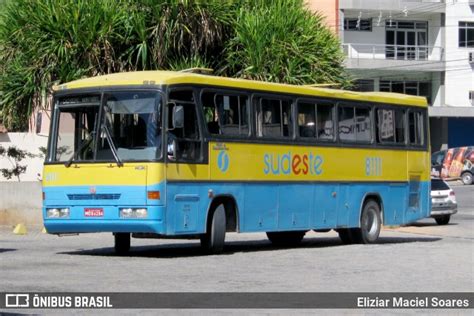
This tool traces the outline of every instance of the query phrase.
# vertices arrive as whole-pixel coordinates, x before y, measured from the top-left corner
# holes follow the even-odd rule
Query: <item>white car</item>
[[[444,180],[440,179],[433,178],[431,181],[431,199],[432,203],[431,210],[431,217],[434,218],[439,225],[445,225],[449,223],[451,215],[457,213],[457,204],[455,194],[454,192]]]

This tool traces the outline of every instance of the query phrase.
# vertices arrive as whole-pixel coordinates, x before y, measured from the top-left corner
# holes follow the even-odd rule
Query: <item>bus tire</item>
[[[450,215],[443,215],[445,216],[436,217],[435,220],[438,225],[447,225],[449,223],[450,219]]]
[[[273,245],[278,246],[294,246],[300,243],[306,233],[306,231],[288,231],[284,232],[268,232],[266,233],[268,238]]]
[[[341,229],[337,230],[339,237],[343,243],[344,244],[352,244],[354,243],[351,229]]]
[[[371,244],[376,242],[379,236],[381,228],[381,224],[380,207],[378,203],[374,200],[368,200],[364,205],[361,215],[360,223],[360,227],[351,229],[354,242],[362,244]]]
[[[131,237],[129,233],[115,233],[114,236],[114,249],[116,254],[120,255],[124,255],[128,253],[130,249],[131,241]]]
[[[202,248],[206,252],[210,254],[214,254],[221,253],[223,250],[225,241],[226,225],[226,214],[225,209],[223,203],[215,208],[211,216],[208,220],[206,233],[202,235],[200,239]]]

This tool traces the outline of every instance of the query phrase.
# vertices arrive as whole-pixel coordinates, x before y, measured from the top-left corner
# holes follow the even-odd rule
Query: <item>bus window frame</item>
[[[203,89],[192,85],[178,85],[174,86],[167,86],[164,90],[164,113],[163,126],[166,136],[163,141],[163,151],[164,161],[165,163],[182,164],[209,164],[208,146],[209,141],[204,132],[204,124],[205,120],[201,102],[200,101],[200,95],[199,91]],[[169,108],[168,104],[173,101],[177,101],[185,103],[193,104],[196,112],[196,119],[198,126],[201,145],[199,159],[193,160],[171,160],[168,156],[167,152],[168,132],[168,123]],[[191,90],[194,101],[181,101],[183,100],[169,99],[170,93],[182,90]]]
[[[386,104],[382,105],[378,105],[374,106],[374,118],[377,118],[374,126],[375,144],[378,146],[386,147],[388,148],[409,149],[410,145],[408,141],[408,135],[409,131],[408,124],[408,112],[411,106],[397,105],[391,105]],[[404,111],[404,119],[403,119],[405,127],[404,130],[404,142],[396,142],[398,141],[391,142],[383,141],[377,142],[378,125],[377,127],[378,121],[377,112],[379,110],[391,110],[395,111],[400,110]],[[394,125],[394,131],[396,134],[396,125]]]
[[[253,93],[251,103],[251,113],[253,125],[252,135],[252,139],[259,141],[263,141],[264,144],[267,141],[279,141],[285,144],[292,140],[296,140],[295,126],[296,126],[294,121],[295,117],[295,98],[287,94],[256,93]],[[258,125],[258,113],[260,113],[261,107],[261,99],[281,101],[279,102],[288,101],[290,104],[290,109],[289,126],[288,130],[291,134],[287,137],[282,136],[278,137],[259,136],[257,135]]]
[[[336,137],[336,126],[335,124],[336,120],[335,116],[337,101],[335,98],[334,100],[323,98],[312,98],[302,97],[300,98],[296,98],[295,103],[295,114],[294,119],[297,120],[298,118],[298,105],[301,101],[301,103],[312,103],[316,105],[316,117],[315,119],[316,129],[318,128],[317,121],[317,110],[319,105],[325,105],[332,106],[331,115],[333,127],[333,135],[332,139],[322,139],[317,136],[313,138],[309,137],[301,137],[299,134],[299,125],[295,122],[296,131],[294,132],[297,134],[296,140],[311,144],[337,144]]]
[[[236,90],[213,88],[207,88],[205,87],[200,89],[199,98],[199,104],[201,111],[203,122],[204,127],[205,125],[205,136],[207,140],[238,140],[251,139],[252,135],[252,112],[251,99],[252,95],[251,93],[247,93],[243,90]],[[202,103],[202,98],[204,93],[215,93],[214,98],[214,102],[218,95],[234,96],[239,98],[243,96],[247,97],[248,117],[248,130],[249,130],[247,134],[232,135],[220,134],[211,134],[208,130],[204,111],[204,107]]]
[[[363,146],[374,145],[375,141],[374,132],[374,110],[375,106],[367,100],[367,104],[358,101],[354,102],[348,101],[338,101],[337,104],[335,113],[336,119],[336,126],[335,130],[336,136],[336,143],[343,147],[348,144],[356,145],[356,147]],[[370,141],[365,141],[353,140],[355,141],[347,140],[341,140],[339,136],[339,107],[352,107],[354,110],[354,114],[353,118],[355,121],[356,115],[356,108],[364,108],[369,110],[370,128],[371,129],[370,134]]]
[[[407,133],[406,138],[407,136],[407,148],[420,149],[426,149],[428,146],[429,140],[427,139],[428,135],[427,125],[428,117],[428,111],[427,109],[408,107],[406,115]],[[422,142],[419,144],[410,142],[410,125],[409,127],[410,120],[409,122],[410,113],[420,113],[422,116],[422,132],[420,136],[422,137]]]

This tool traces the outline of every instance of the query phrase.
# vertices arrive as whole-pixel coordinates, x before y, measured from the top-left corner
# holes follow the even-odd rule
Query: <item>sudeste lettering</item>
[[[288,175],[292,174],[297,175],[321,175],[323,171],[323,163],[324,161],[322,156],[311,153],[299,154],[293,154],[291,151],[284,154],[275,154],[271,153],[264,154],[264,172],[267,176],[268,174],[279,175]]]

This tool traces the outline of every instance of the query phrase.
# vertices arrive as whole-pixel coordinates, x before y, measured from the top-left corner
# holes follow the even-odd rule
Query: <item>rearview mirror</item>
[[[183,128],[184,126],[184,110],[183,106],[177,105],[175,107],[174,105],[172,116],[172,122],[173,128]]]

